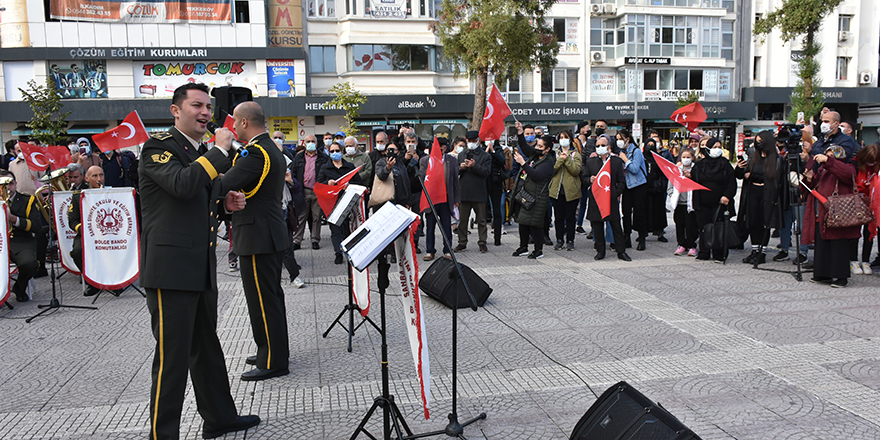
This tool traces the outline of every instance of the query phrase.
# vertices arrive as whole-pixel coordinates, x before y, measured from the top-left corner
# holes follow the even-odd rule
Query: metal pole
[[[634,127],[638,122],[638,103],[640,84],[639,71],[638,67],[639,63],[639,59],[637,53],[637,47],[634,53],[636,53],[635,60],[635,93],[634,116]],[[637,146],[639,145],[639,140],[640,136],[636,137],[634,135],[634,140]]]

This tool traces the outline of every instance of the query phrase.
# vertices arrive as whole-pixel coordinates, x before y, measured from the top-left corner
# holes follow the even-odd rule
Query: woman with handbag
[[[806,244],[814,243],[814,261],[812,282],[829,284],[833,287],[845,287],[851,274],[849,263],[851,241],[860,238],[860,225],[840,226],[837,214],[846,212],[846,220],[851,219],[860,202],[854,197],[856,171],[854,166],[846,162],[846,153],[843,147],[831,144],[823,154],[817,154],[807,163],[803,181],[810,189],[806,202],[803,239]],[[827,203],[817,203],[817,197],[828,199]]]
[[[549,183],[554,170],[553,155],[549,154],[553,144],[552,136],[544,136],[537,141],[534,147],[527,145],[520,145],[522,151],[528,158],[523,157],[518,149],[514,153],[514,159],[521,167],[513,194],[513,208],[515,219],[519,223],[520,245],[512,256],[522,256],[527,254],[529,259],[543,258],[543,247],[544,243],[543,230],[549,197]],[[528,254],[528,244],[530,236],[533,240],[535,248],[532,253]]]
[[[560,147],[556,155],[553,175],[550,182],[549,192],[555,218],[554,228],[556,235],[556,244],[553,250],[561,250],[564,245],[567,251],[574,251],[575,223],[578,207],[582,194],[580,173],[582,166],[582,159],[575,146],[571,145],[572,134],[565,129],[559,135]]]
[[[735,172],[736,177],[743,180],[743,194],[740,205],[740,217],[746,219],[748,227],[752,249],[750,254],[741,261],[747,264],[763,264],[766,260],[764,249],[769,243],[770,229],[780,229],[780,216],[778,190],[779,185],[778,174],[779,167],[778,158],[778,152],[774,135],[769,129],[757,134],[755,142],[755,153],[747,160],[738,160],[736,165]]]
[[[669,242],[665,235],[665,229],[668,225],[666,204],[668,181],[660,168],[656,163],[653,153],[661,154],[658,150],[658,145],[656,139],[649,138],[645,141],[644,156],[646,162],[647,176],[647,193],[646,198],[647,230],[659,239],[657,240],[661,242]],[[669,160],[669,158],[663,158]]]
[[[696,213],[698,230],[702,232],[706,225],[717,222],[716,215],[719,211],[719,204],[723,206],[724,215],[732,215],[733,208],[730,203],[735,195],[737,188],[734,171],[729,162],[723,155],[721,143],[717,138],[710,138],[707,142],[707,149],[702,153],[703,157],[695,163],[691,173],[691,179],[709,189],[707,190],[693,191],[693,207]],[[724,261],[727,256],[721,247],[710,248],[701,243],[696,259],[701,260],[708,260],[711,256],[717,261]]]

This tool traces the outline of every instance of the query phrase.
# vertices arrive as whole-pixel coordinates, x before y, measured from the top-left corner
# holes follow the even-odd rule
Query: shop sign
[[[270,134],[276,131],[281,131],[285,136],[285,143],[295,143],[298,139],[298,120],[294,117],[269,117],[269,132]]]
[[[52,0],[49,2],[51,19],[100,22],[147,23],[230,23],[232,19],[232,0],[155,0],[147,2],[134,2],[126,0]]]
[[[188,82],[203,83],[210,87],[231,86],[246,87],[251,89],[254,96],[257,96],[257,75],[254,61],[213,61],[199,62],[177,61],[159,61],[155,62],[140,62],[134,63],[134,69],[135,97],[171,97],[176,88]]]
[[[268,97],[295,97],[295,90],[294,60],[267,60]]]
[[[368,12],[372,18],[378,18],[387,19],[391,18],[396,19],[405,19],[407,14],[406,0],[369,0]]]
[[[616,87],[615,86],[617,74],[613,71],[601,71],[593,70],[591,73],[590,87],[591,85],[591,94],[596,95],[608,95],[615,94]]]
[[[625,57],[625,64],[663,65],[671,65],[671,58],[665,57]]]

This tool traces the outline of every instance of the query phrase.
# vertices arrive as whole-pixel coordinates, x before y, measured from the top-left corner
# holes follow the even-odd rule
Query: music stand
[[[125,287],[116,291],[104,289],[100,289],[95,296],[92,302],[93,305],[103,292],[108,292],[115,297],[119,297],[123,293],[129,289],[133,289],[140,293],[142,297],[146,298],[146,293],[132,283]],[[85,284],[84,277],[82,282]],[[85,293],[85,286],[83,291]]]
[[[337,324],[347,332],[348,336],[348,344],[347,351],[352,353],[352,339],[356,331],[365,323],[371,324],[376,330],[381,332],[380,328],[367,316],[362,316],[362,320],[356,327],[354,324],[354,315],[356,311],[359,313],[363,311],[354,303],[353,282],[353,273],[354,267],[349,263],[347,264],[348,268],[347,280],[348,286],[348,302],[344,307],[337,317],[325,331],[321,337],[326,338],[333,327]],[[349,315],[349,323],[347,328],[341,320],[347,311]]]

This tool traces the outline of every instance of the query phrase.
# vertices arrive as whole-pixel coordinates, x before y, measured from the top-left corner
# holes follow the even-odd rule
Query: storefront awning
[[[826,103],[850,103],[873,104],[880,102],[880,88],[876,87],[828,87],[822,89],[824,99]],[[744,101],[751,101],[756,104],[787,103],[791,101],[792,87],[744,87],[742,94]]]
[[[70,135],[78,135],[97,134],[104,133],[108,129],[108,125],[75,125],[66,131]]]
[[[12,136],[28,136],[32,134],[32,130],[29,128],[25,126],[19,126],[12,130]]]

